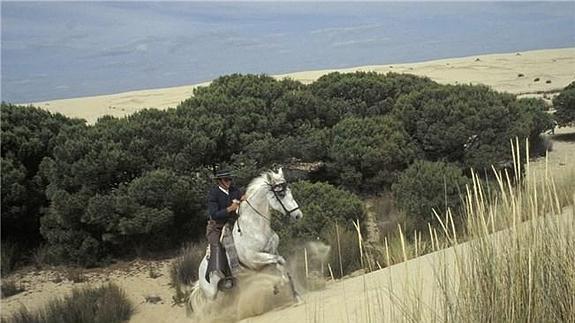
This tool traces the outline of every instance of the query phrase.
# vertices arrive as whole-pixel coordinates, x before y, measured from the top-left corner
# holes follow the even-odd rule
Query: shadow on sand
[[[556,141],[573,142],[575,142],[575,132],[569,132],[571,133],[566,133],[556,134],[552,136],[552,139]]]

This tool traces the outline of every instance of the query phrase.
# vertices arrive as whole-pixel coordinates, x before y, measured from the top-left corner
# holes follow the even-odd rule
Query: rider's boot
[[[224,277],[219,283],[219,289],[223,290],[230,289],[234,287],[234,279],[231,277]]]

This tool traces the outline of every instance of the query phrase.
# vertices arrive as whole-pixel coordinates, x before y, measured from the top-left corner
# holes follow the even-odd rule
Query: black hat
[[[215,179],[232,178],[233,176],[232,172],[228,170],[220,170],[216,172],[214,176]]]

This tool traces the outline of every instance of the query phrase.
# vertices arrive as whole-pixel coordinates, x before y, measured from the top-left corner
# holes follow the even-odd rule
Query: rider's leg
[[[218,284],[224,277],[223,269],[221,268],[222,248],[219,241],[223,225],[218,225],[215,221],[209,220],[207,226],[206,235],[210,248],[210,257],[208,261],[208,266],[206,272],[206,279],[209,283],[217,288]],[[211,295],[209,296],[216,297]]]

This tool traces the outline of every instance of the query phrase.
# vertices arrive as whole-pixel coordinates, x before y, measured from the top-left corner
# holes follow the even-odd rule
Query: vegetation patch
[[[575,123],[575,81],[571,83],[560,92],[560,94],[553,99],[553,104],[556,110],[555,117],[559,125],[564,126],[571,125]]]
[[[432,210],[434,210],[443,215],[448,209],[458,210],[462,203],[461,195],[466,190],[466,185],[470,183],[458,167],[442,162],[417,161],[410,166],[406,171],[402,173],[397,183],[393,185],[393,190],[400,208],[404,210],[413,219],[416,229],[420,231],[427,231],[427,223],[439,226]]]
[[[523,183],[515,187],[508,186],[509,176],[499,173],[498,178],[498,193],[490,198],[481,182],[476,178],[466,198],[467,231],[470,239],[468,253],[457,255],[458,277],[442,277],[440,284],[444,298],[441,305],[445,310],[443,322],[491,322],[495,321],[540,322],[575,322],[575,234],[573,222],[575,211],[564,212],[563,205],[575,202],[575,197],[572,184],[556,186],[551,177],[536,178],[527,170],[525,179],[517,165],[515,178]],[[445,230],[445,235],[453,241],[454,236]]]
[[[81,322],[88,323],[118,323],[128,321],[134,312],[134,307],[129,301],[124,291],[114,284],[110,284],[95,288],[74,289],[71,295],[61,298],[52,299],[47,305],[37,312],[33,313],[29,311],[24,307],[14,314],[6,319],[2,318],[2,322],[13,323],[28,323],[32,322],[45,323],[50,322],[73,323]]]
[[[13,279],[2,279],[1,286],[1,292],[0,294],[1,298],[6,298],[20,293],[24,291],[25,291],[25,289]]]
[[[121,119],[105,115],[92,125],[33,107],[20,107],[2,102],[2,238],[17,243],[21,236],[33,241],[16,254],[34,254],[33,249],[40,247],[35,261],[88,267],[107,264],[114,258],[140,256],[142,251],[161,252],[176,248],[189,239],[197,241],[203,237],[206,217],[205,195],[212,182],[210,177],[216,165],[231,165],[237,175],[236,184],[243,187],[263,170],[295,161],[322,164],[309,177],[310,183],[325,193],[308,190],[296,198],[307,216],[290,230],[298,237],[318,238],[326,224],[336,219],[353,231],[351,220],[362,220],[355,203],[341,203],[331,197],[336,195],[347,201],[349,192],[362,196],[386,193],[415,161],[445,162],[464,171],[473,168],[479,171],[505,167],[512,159],[507,148],[510,138],[534,138],[553,125],[542,100],[522,99],[478,85],[441,85],[427,78],[404,74],[330,73],[307,85],[293,80],[278,80],[266,75],[227,75],[195,90],[194,95],[172,110],[143,110]],[[334,194],[331,186],[346,192]],[[331,202],[318,206],[322,198]]]
[[[174,302],[178,304],[185,302],[193,282],[198,281],[198,271],[199,265],[206,252],[207,242],[198,242],[196,243],[189,243],[181,249],[181,255],[172,262],[170,269],[170,284],[175,290],[175,294],[173,298]]]
[[[67,323],[75,323],[79,322],[90,323],[116,323],[125,322],[129,320],[134,311],[134,307],[129,301],[124,291],[112,283],[104,286],[94,288],[74,289],[70,295],[63,298],[52,299],[48,304],[37,312],[30,312],[26,308],[22,307],[19,311],[7,318],[2,318],[2,322],[11,323],[29,323],[33,322],[44,323],[52,322]]]

